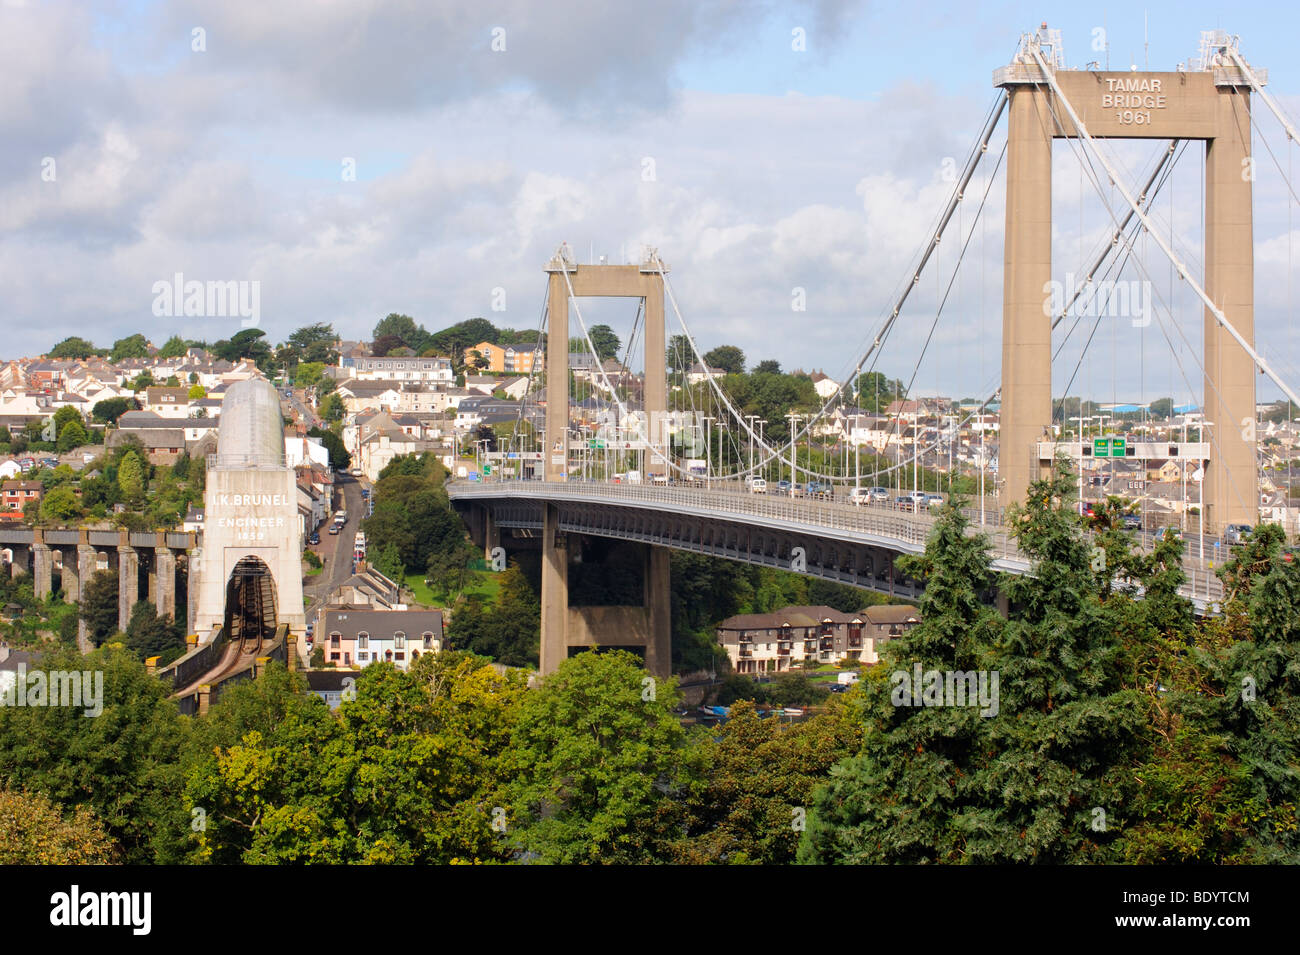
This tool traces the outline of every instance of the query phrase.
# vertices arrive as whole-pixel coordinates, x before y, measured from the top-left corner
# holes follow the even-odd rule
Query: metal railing
[[[450,496],[458,498],[510,498],[564,501],[587,500],[640,506],[673,513],[725,520],[744,518],[751,522],[788,530],[805,529],[811,534],[828,531],[857,538],[860,543],[882,543],[915,553],[922,551],[937,520],[936,514],[912,512],[891,502],[857,505],[837,501],[754,494],[732,487],[690,487],[586,481],[551,482],[532,480],[508,479],[483,482],[451,481],[447,486]],[[1005,526],[989,524],[982,527],[973,522],[967,527],[967,535],[985,534],[995,569],[1017,573],[1028,573],[1033,562],[1019,550],[1012,533]],[[1224,589],[1214,570],[1213,562],[1196,558],[1185,549],[1183,567],[1189,581],[1180,591],[1201,606],[1209,606],[1222,599]],[[1139,550],[1146,550],[1144,537],[1134,542]]]

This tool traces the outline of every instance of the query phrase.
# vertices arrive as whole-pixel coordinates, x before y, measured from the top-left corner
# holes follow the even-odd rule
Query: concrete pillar
[[[1250,90],[1220,86],[1216,112],[1218,135],[1206,144],[1205,189],[1205,291],[1241,335],[1254,346],[1252,185],[1248,161],[1251,155]],[[1205,476],[1206,531],[1220,532],[1229,523],[1255,524],[1259,521],[1255,429],[1256,371],[1249,355],[1206,309],[1204,333],[1204,415],[1209,423],[1210,463]]]
[[[39,600],[49,599],[52,589],[52,578],[53,564],[51,547],[40,541],[34,541],[32,545],[32,554],[35,596]]]
[[[568,321],[568,288],[563,271],[550,271],[548,282],[548,332],[546,366],[546,433],[543,463],[543,478],[548,481],[564,481],[567,464],[567,434],[569,414]],[[563,267],[563,263],[553,261],[553,265]]]
[[[211,685],[206,684],[199,687],[197,692],[198,702],[198,715],[202,716],[206,716],[209,710],[211,699],[212,689]]]
[[[169,547],[163,546],[155,548],[153,570],[150,577],[151,584],[150,589],[153,594],[158,616],[174,620],[176,611],[176,557]]]
[[[1009,87],[1010,98],[1007,153],[1002,351],[1002,377],[999,450],[1000,506],[1024,501],[1028,484],[1039,477],[1036,445],[1051,424],[1051,317],[1044,307],[1051,279],[1051,186],[1053,121],[1043,92],[1027,84]]]
[[[491,565],[493,550],[500,546],[500,533],[489,507],[485,506],[482,509],[484,552],[484,559]]]
[[[541,570],[541,601],[540,672],[544,676],[555,671],[568,654],[567,632],[569,596],[568,591],[568,556],[567,541],[562,547],[558,527],[558,510],[554,504],[544,503]]]
[[[650,429],[650,437],[654,445],[662,451],[666,448],[663,419],[663,414],[667,409],[666,356],[666,337],[664,311],[664,293],[662,279],[656,274],[646,281],[646,293],[644,298],[645,322],[645,354],[644,405]],[[646,469],[666,473],[668,469],[663,462],[651,455],[646,460]]]
[[[79,555],[76,548],[69,551],[61,551],[61,586],[64,603],[75,604],[80,602],[81,594],[81,583]]]
[[[137,551],[128,545],[124,546],[120,545],[118,549],[119,573],[119,630],[125,632],[129,623],[131,613],[138,600],[138,584],[139,560]]]
[[[93,546],[83,543],[78,545],[76,555],[77,573],[82,591],[97,570],[97,553]],[[88,630],[85,620],[79,616],[78,623],[78,640],[83,647],[88,639]],[[67,566],[65,561],[65,571]]]
[[[671,677],[671,600],[670,555],[666,548],[647,546],[646,552],[644,592],[649,621],[649,639],[646,646],[645,661],[647,671],[657,679],[663,680]]]
[[[195,622],[200,592],[200,584],[199,575],[201,562],[197,558],[197,552],[191,549],[188,553],[186,568],[187,598],[187,608],[186,627],[187,633],[191,634],[195,633]]]

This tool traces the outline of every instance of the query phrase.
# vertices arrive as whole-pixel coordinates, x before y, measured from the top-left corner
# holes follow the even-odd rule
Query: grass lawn
[[[431,588],[425,583],[424,574],[407,574],[403,585],[413,593],[415,602],[425,606],[438,607],[448,605],[452,596]],[[490,572],[472,571],[462,596],[481,595],[486,602],[494,602],[500,589],[499,575]]]

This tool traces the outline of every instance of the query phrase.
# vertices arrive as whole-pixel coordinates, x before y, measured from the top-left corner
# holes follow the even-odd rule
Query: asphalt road
[[[308,623],[314,623],[316,614],[329,594],[351,576],[356,533],[365,514],[365,502],[361,494],[362,484],[356,477],[336,471],[336,500],[342,492],[348,517],[340,534],[331,535],[326,532],[333,521],[333,513],[319,529],[321,543],[308,548],[321,557],[324,565],[322,573],[306,579],[304,594],[309,601],[306,612]]]

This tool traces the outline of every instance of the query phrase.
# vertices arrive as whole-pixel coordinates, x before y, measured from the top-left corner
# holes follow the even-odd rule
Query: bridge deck
[[[620,484],[597,481],[550,482],[523,480],[478,481],[449,481],[446,488],[452,501],[485,501],[547,502],[614,506],[741,525],[794,531],[816,538],[882,547],[898,553],[921,553],[937,519],[930,513],[910,513],[885,504],[857,506],[842,502],[747,493],[739,486],[690,487]],[[968,534],[985,533],[989,539],[989,552],[996,570],[1017,574],[1029,573],[1031,564],[1007,529],[996,524],[978,525],[978,512],[967,514],[973,518]],[[1183,566],[1189,582],[1180,591],[1203,611],[1222,598],[1222,584],[1214,573],[1214,564],[1185,552]],[[500,520],[502,526],[540,526],[540,514],[536,520]],[[1144,536],[1137,540],[1138,549],[1149,550],[1154,539]]]

